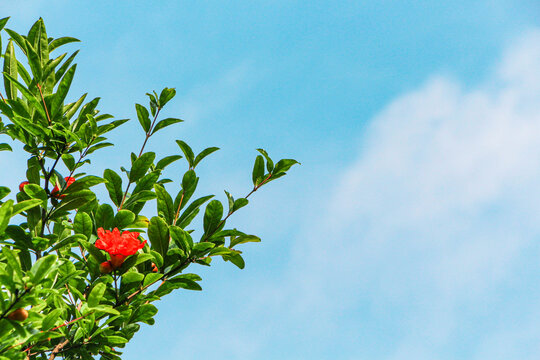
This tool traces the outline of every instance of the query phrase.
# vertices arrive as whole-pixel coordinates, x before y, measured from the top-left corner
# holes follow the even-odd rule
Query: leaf
[[[240,199],[236,199],[234,202],[232,209],[233,212],[236,211],[241,208],[247,205],[249,202],[247,199],[243,198],[238,198]]]
[[[135,104],[137,116],[140,123],[145,133],[148,133],[150,129],[151,125],[151,121],[150,119],[148,110],[143,106],[139,104]]]
[[[42,189],[39,185],[33,184],[28,184],[24,187],[23,191],[31,198],[34,199],[38,199],[42,201],[43,208],[47,206],[47,194],[44,189]]]
[[[165,190],[163,186],[156,184],[154,186],[155,192],[157,196],[157,205],[158,215],[162,215],[168,224],[172,224],[175,214],[175,210],[173,207],[173,202],[172,198],[169,193]]]
[[[75,162],[74,157],[70,154],[63,154],[62,156],[62,160],[69,171],[73,171],[75,166]]]
[[[209,196],[202,197],[198,199],[193,201],[186,209],[178,219],[176,223],[179,227],[184,228],[190,223],[186,220],[190,220],[192,215],[197,212],[199,211],[199,207],[214,196],[215,195],[207,195]]]
[[[4,58],[3,72],[10,75],[13,78],[17,78],[18,71],[18,67],[14,49],[13,43],[10,39],[7,46]],[[4,77],[4,86],[6,93],[6,97],[12,100],[17,98],[17,93],[16,88],[10,81],[7,77]]]
[[[71,66],[62,79],[59,84],[57,90],[56,94],[54,96],[51,106],[51,112],[53,117],[56,118],[60,113],[62,109],[64,101],[66,97],[72,82],[77,65]]]
[[[97,176],[89,175],[90,176],[85,176],[81,178],[79,178],[68,187],[64,192],[64,194],[68,195],[68,194],[77,192],[105,182],[106,180],[102,178]]]
[[[207,206],[205,211],[203,223],[204,232],[207,234],[214,232],[217,228],[220,222],[223,215],[223,206],[220,201],[216,200],[212,200]]]
[[[53,309],[53,310],[49,312],[45,318],[43,319],[41,329],[42,331],[46,331],[49,330],[54,327],[56,323],[60,320],[60,315],[62,314],[62,310],[60,309]]]
[[[284,173],[289,170],[292,166],[296,164],[300,164],[299,162],[293,159],[283,159],[277,162],[274,169],[274,170],[272,174],[276,175],[280,173]]]
[[[242,235],[240,236],[231,238],[230,246],[229,247],[231,248],[239,244],[241,244],[251,242],[261,242],[260,238],[254,235]]]
[[[103,178],[108,182],[105,184],[111,199],[116,206],[120,206],[123,197],[122,186],[122,179],[117,173],[109,169],[105,169]]]
[[[264,160],[263,156],[259,155],[256,158],[253,169],[252,174],[252,179],[254,186],[255,186],[259,185],[260,177],[261,179],[264,175]]]
[[[177,246],[181,249],[188,254],[190,253],[193,246],[193,241],[189,233],[181,228],[177,226],[170,226],[169,228],[171,237]]]
[[[103,228],[106,230],[110,230],[112,227],[113,222],[114,218],[114,212],[112,207],[108,204],[101,204],[96,211],[95,216],[96,228]]]
[[[73,227],[76,234],[83,234],[89,239],[92,234],[93,227],[92,220],[89,214],[79,211],[76,215],[74,219],[74,222]]]
[[[159,99],[159,103],[160,107],[164,107],[166,103],[172,99],[176,94],[176,90],[173,88],[164,88],[160,94]]]
[[[13,200],[9,200],[0,206],[0,234],[3,234],[8,225],[10,220],[12,216],[13,208]]]
[[[2,186],[0,186],[0,199],[2,199],[10,193],[11,191],[8,187]]]
[[[13,206],[13,211],[12,216],[14,216],[22,212],[35,207],[43,203],[41,199],[31,199],[29,200],[21,201]]]
[[[271,173],[274,167],[274,164],[272,160],[269,156],[267,152],[263,149],[260,148],[256,150],[260,153],[265,157],[266,161],[266,166],[269,173]]]
[[[49,52],[51,52],[57,48],[63,45],[74,42],[80,42],[80,40],[72,37],[63,37],[53,40],[49,45]]]
[[[130,172],[129,177],[130,182],[135,182],[145,175],[148,170],[153,163],[155,156],[155,152],[148,152],[141,155],[133,164]]]
[[[175,288],[181,288],[189,290],[201,291],[203,289],[202,288],[199,284],[192,280],[183,276],[184,275],[179,275],[181,276],[178,276],[168,280],[168,282],[172,284]]]
[[[162,170],[167,166],[176,161],[182,158],[182,156],[180,155],[171,155],[173,156],[168,156],[163,158],[157,162],[156,167],[156,169]]]
[[[220,149],[217,147],[211,147],[204,150],[196,156],[196,157],[194,161],[193,167],[197,166],[198,163],[207,156],[216,151]]]
[[[239,268],[242,269],[245,267],[245,263],[243,258],[242,257],[238,252],[237,254],[229,256],[223,256],[223,259],[231,262]]]
[[[132,316],[129,322],[131,323],[138,322],[143,322],[148,323],[152,318],[152,317],[156,315],[158,310],[157,309],[154,305],[150,304],[143,304],[134,311]]]
[[[136,217],[136,215],[132,212],[128,210],[122,209],[123,210],[119,210],[114,219],[115,228],[116,227],[120,230],[124,229],[125,228],[129,225],[133,223]]]
[[[103,297],[104,294],[106,289],[106,284],[102,283],[97,283],[93,288],[88,296],[88,300],[87,301],[89,307],[94,307],[98,305]]]
[[[181,149],[184,154],[186,159],[188,162],[190,168],[194,168],[194,154],[191,148],[188,144],[181,140],[176,140],[176,142]]]
[[[158,122],[153,129],[152,134],[153,135],[154,134],[161,129],[162,129],[173,124],[180,123],[178,122],[183,122],[183,120],[175,118],[167,118]]]
[[[160,255],[164,257],[168,250],[170,237],[168,225],[162,218],[158,217],[152,217],[149,224],[148,231],[148,236],[153,249],[159,253]]]
[[[103,254],[101,250],[96,247],[95,245],[85,241],[80,241],[81,245],[96,259],[98,263],[101,263],[107,261],[107,257]]]
[[[30,271],[32,278],[32,282],[35,284],[39,284],[47,275],[52,269],[52,265],[56,262],[57,257],[53,254],[49,254],[37,260],[32,267]]]

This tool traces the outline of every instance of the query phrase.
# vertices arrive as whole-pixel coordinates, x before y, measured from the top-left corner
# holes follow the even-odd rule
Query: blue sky
[[[250,173],[256,147],[264,147],[275,158],[294,157],[303,164],[256,195],[248,208],[232,220],[232,225],[261,236],[264,242],[245,246],[247,268],[242,271],[218,261],[211,269],[192,269],[204,276],[203,293],[179,292],[162,300],[155,327],[145,327],[127,347],[124,358],[219,359],[536,359],[540,348],[538,324],[540,317],[540,205],[540,109],[540,7],[536,1],[402,1],[231,1],[227,2],[145,1],[20,1],[2,5],[2,16],[13,16],[8,26],[23,33],[41,15],[51,36],[69,35],[81,38],[78,73],[72,91],[102,97],[101,109],[122,118],[135,116],[133,103],[145,101],[145,91],[175,86],[178,94],[165,114],[183,118],[187,122],[153,140],[149,147],[166,155],[179,152],[173,140],[182,138],[198,149],[211,145],[223,148],[201,167],[201,192],[221,195],[224,188],[239,196],[249,191]],[[119,146],[104,151],[92,163],[98,173],[105,167],[120,168],[143,139],[134,122],[112,136]],[[17,185],[24,172],[16,157],[1,154],[0,163],[14,167],[3,182]],[[182,176],[181,165],[168,172],[171,178]]]

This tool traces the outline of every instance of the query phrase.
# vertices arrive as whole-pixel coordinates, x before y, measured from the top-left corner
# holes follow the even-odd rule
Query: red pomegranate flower
[[[19,188],[20,192],[23,192],[24,188],[27,184],[30,184],[29,181],[24,181],[20,183]]]
[[[98,239],[95,244],[97,248],[108,252],[111,258],[109,262],[113,269],[118,268],[122,264],[126,257],[135,254],[138,250],[143,248],[147,241],[140,242],[138,239],[139,233],[137,232],[133,232],[125,231],[121,233],[118,228],[114,228],[112,231],[101,228],[97,228]]]
[[[51,196],[55,197],[56,198],[63,198],[66,196],[64,195],[58,195],[59,189],[57,185],[55,185],[55,186],[51,192]],[[66,177],[63,179],[67,182],[66,183],[65,189],[67,189],[76,179],[72,177]]]

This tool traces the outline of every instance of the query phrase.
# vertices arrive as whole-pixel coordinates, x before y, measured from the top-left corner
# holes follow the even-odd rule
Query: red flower
[[[138,250],[143,248],[147,241],[141,242],[138,240],[139,232],[133,232],[125,231],[121,233],[116,227],[111,231],[99,227],[97,231],[98,239],[95,244],[97,248],[108,252],[111,258],[109,262],[113,269],[118,268],[122,264],[126,257],[135,254]]]
[[[64,195],[58,195],[59,189],[57,185],[55,185],[55,186],[51,192],[51,196],[55,197],[56,198],[63,198],[66,196]],[[75,183],[75,178],[71,177],[65,177],[64,180],[66,181],[66,185],[64,190],[68,188],[74,181]]]
[[[29,181],[24,181],[20,183],[19,188],[20,192],[23,192],[25,185],[30,184]]]

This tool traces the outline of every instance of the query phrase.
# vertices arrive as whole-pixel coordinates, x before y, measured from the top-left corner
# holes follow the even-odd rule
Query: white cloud
[[[479,306],[502,293],[501,286],[519,276],[513,269],[526,256],[538,256],[538,251],[532,254],[528,250],[540,235],[540,82],[540,29],[529,33],[507,49],[492,78],[472,89],[466,89],[457,81],[444,77],[433,77],[418,89],[395,100],[375,118],[363,138],[359,158],[340,178],[328,210],[319,226],[308,225],[311,229],[298,244],[294,261],[295,287],[302,287],[297,308],[323,308],[329,322],[344,311],[358,308],[358,302],[363,299],[380,306],[397,307],[411,316],[407,324],[394,324],[404,331],[389,359],[442,358],[436,351],[459,337],[459,323],[467,315],[460,311],[461,306]]]

